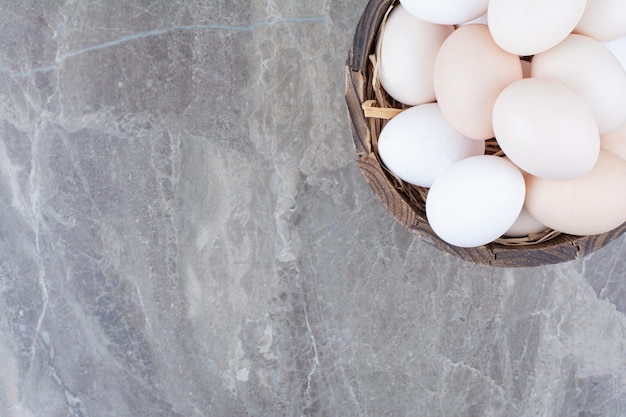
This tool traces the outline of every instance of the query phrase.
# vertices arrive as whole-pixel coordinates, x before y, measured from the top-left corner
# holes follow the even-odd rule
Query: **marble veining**
[[[489,269],[465,263],[414,239],[395,222],[374,195],[356,166],[344,101],[344,66],[351,40],[365,1],[92,0],[0,1],[0,375],[0,417],[349,416],[475,416],[616,417],[626,415],[626,244],[623,237],[587,258],[565,264],[525,269]]]

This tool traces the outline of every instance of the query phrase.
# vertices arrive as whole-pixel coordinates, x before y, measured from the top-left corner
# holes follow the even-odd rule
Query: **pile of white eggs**
[[[609,232],[626,221],[626,0],[544,0],[540,1],[494,0],[402,0],[390,11],[378,40],[377,71],[381,86],[395,100],[409,106],[385,125],[378,139],[378,152],[381,160],[390,171],[405,182],[429,189],[426,204],[426,215],[433,230],[444,241],[459,247],[482,246],[503,236],[521,237],[551,229],[574,235],[593,235]],[[495,137],[505,157],[485,155],[485,141]]]

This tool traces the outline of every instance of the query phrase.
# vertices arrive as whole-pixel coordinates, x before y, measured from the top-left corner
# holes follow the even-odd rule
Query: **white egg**
[[[522,56],[530,56],[544,51],[556,45],[571,33],[583,14],[587,0],[551,0],[531,1],[509,0],[490,0],[488,8],[488,15],[489,25],[493,38],[499,46],[510,53]]]
[[[487,10],[489,0],[466,0],[462,1],[454,0],[400,0],[401,4],[406,8],[408,12],[421,19],[433,23],[450,25],[463,23],[476,18],[485,13]]]
[[[591,109],[601,134],[608,133],[626,122],[626,73],[614,55],[598,41],[584,35],[572,34],[555,47],[534,56],[531,65],[531,77],[546,78],[559,82],[580,96]]]
[[[434,232],[443,240],[454,246],[463,247],[474,247],[488,244],[504,234],[514,223],[521,212],[525,196],[525,185],[522,173],[516,166],[506,159],[494,156],[483,155],[464,159],[452,165],[437,178],[430,189],[426,202],[426,211],[428,220]]]
[[[577,178],[589,172],[596,163],[600,149],[600,136],[592,112],[581,98],[563,85],[551,80],[536,78],[526,78],[515,82],[506,87],[498,97],[493,110],[493,126],[496,137],[501,148],[514,164],[530,174],[555,181],[562,181]]]
[[[485,154],[485,142],[470,139],[462,135],[451,126],[444,117],[437,103],[429,103],[407,109],[390,120],[382,130],[378,139],[378,152],[381,159],[387,168],[398,177],[407,182],[418,186],[430,187],[435,178],[453,163],[459,160],[472,156]]]
[[[433,84],[433,72],[436,56],[443,41],[454,31],[454,27],[438,25],[421,20],[408,13],[402,6],[398,5],[393,9],[388,18],[382,36],[379,40],[378,74],[382,87],[391,97],[400,102],[411,106],[436,101]]]
[[[626,35],[626,1],[622,0],[587,0],[587,5],[584,13],[573,32],[589,36],[599,41],[610,41]]]

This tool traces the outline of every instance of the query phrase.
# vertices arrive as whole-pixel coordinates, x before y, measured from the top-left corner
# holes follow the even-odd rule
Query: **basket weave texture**
[[[591,236],[573,236],[549,230],[543,233],[519,239],[500,239],[487,245],[474,248],[461,248],[448,244],[435,235],[426,218],[425,206],[428,190],[405,183],[389,172],[381,162],[377,153],[377,138],[387,120],[406,107],[390,98],[377,84],[375,69],[376,42],[385,18],[390,8],[398,4],[398,0],[370,0],[356,28],[353,44],[348,57],[346,71],[346,100],[358,166],[373,190],[387,209],[404,228],[417,237],[441,250],[478,265],[504,267],[528,267],[560,263],[583,257],[601,248],[626,232],[626,223],[608,233]],[[487,153],[498,154],[500,150],[494,140],[487,143]]]

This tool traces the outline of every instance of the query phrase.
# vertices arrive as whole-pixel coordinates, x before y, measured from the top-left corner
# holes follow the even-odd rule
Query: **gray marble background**
[[[597,417],[626,415],[626,242],[623,238],[581,261],[533,269],[488,269],[463,262],[414,239],[396,224],[369,188],[355,164],[344,99],[344,63],[365,0],[174,0],[0,0],[0,417],[359,416],[518,416]]]

